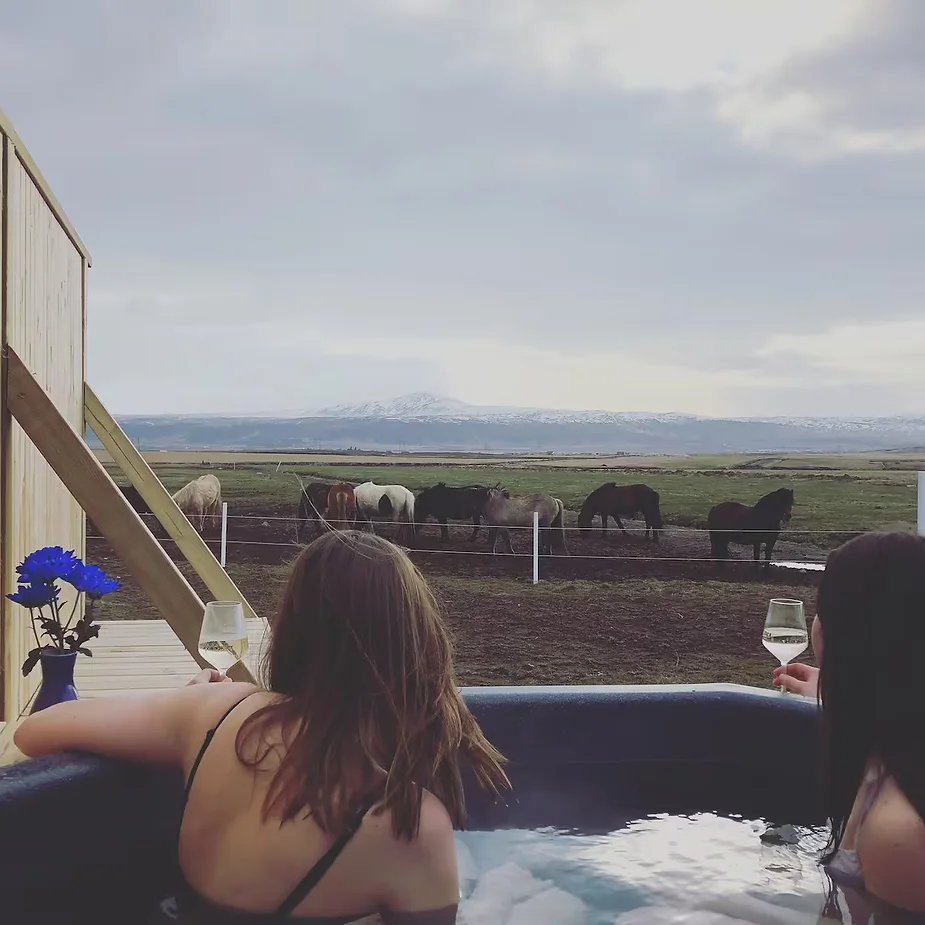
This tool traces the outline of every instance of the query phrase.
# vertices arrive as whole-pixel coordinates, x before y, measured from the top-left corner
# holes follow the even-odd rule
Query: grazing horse
[[[316,481],[301,485],[300,498],[297,513],[297,543],[304,543],[304,535],[310,521],[313,525],[316,538],[322,534],[324,521],[329,518],[329,494],[334,485],[328,482]],[[374,532],[372,523],[356,504],[354,496],[354,515],[346,519],[347,526],[367,532]],[[348,487],[353,488],[347,483],[340,483]]]
[[[399,524],[398,541],[409,546],[415,536],[415,496],[410,490],[400,485],[377,485],[370,480],[354,487],[357,509],[362,511],[371,520],[376,517],[387,517]]]
[[[644,484],[623,485],[619,486],[612,482],[608,482],[591,492],[582,506],[578,519],[578,527],[584,529],[591,529],[594,516],[600,514],[602,525],[602,532],[606,534],[609,517],[613,517],[623,534],[628,535],[620,516],[633,517],[641,513],[645,520],[646,528],[645,535],[646,539],[652,538],[655,542],[659,542],[659,532],[664,526],[660,510],[660,497],[658,492]]]
[[[717,504],[708,512],[707,527],[710,532],[711,555],[719,567],[724,559],[729,558],[729,544],[752,545],[756,570],[760,569],[759,562],[761,544],[765,547],[764,572],[769,571],[771,555],[782,526],[790,522],[794,500],[793,489],[781,488],[765,495],[753,507],[734,501],[727,501]]]
[[[562,501],[544,493],[538,492],[519,498],[511,498],[503,489],[491,488],[482,513],[489,528],[489,541],[493,554],[496,550],[499,534],[503,537],[508,552],[513,553],[509,527],[532,527],[534,511],[539,514],[540,539],[539,554],[550,555],[555,551],[562,555],[568,555],[565,539],[564,522],[564,506]]]
[[[316,537],[321,535],[322,531],[321,524],[327,507],[328,493],[331,487],[331,483],[316,481],[301,485],[300,497],[297,514],[297,542],[303,543],[305,531],[309,522],[313,523]]]
[[[420,527],[431,517],[438,521],[441,527],[441,540],[446,543],[449,538],[447,520],[471,520],[473,529],[468,542],[474,542],[479,532],[483,509],[488,499],[489,487],[477,485],[459,487],[448,487],[445,483],[441,482],[420,492],[415,501],[415,515],[416,525]]]
[[[220,482],[216,476],[210,473],[189,482],[172,496],[175,503],[199,532],[204,533],[206,518],[210,518],[210,526],[215,527],[221,511],[222,503]]]
[[[332,529],[339,530],[352,529],[356,522],[357,508],[354,488],[349,483],[341,482],[330,486],[327,494],[324,518]]]

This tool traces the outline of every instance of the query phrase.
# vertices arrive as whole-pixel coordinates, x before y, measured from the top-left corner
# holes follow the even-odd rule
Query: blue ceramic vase
[[[79,699],[74,683],[74,670],[78,653],[74,651],[50,651],[41,652],[40,661],[42,672],[42,683],[33,703],[30,713],[38,712],[57,703]]]

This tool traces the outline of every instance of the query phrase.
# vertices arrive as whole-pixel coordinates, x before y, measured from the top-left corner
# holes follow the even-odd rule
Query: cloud
[[[11,9],[0,44],[1,101],[94,255],[90,277],[89,378],[104,399],[120,411],[284,409],[374,398],[417,389],[446,390],[468,400],[510,405],[543,394],[543,404],[724,413],[786,413],[812,402],[819,413],[853,414],[858,407],[925,412],[925,388],[913,399],[915,370],[880,355],[836,370],[812,352],[836,330],[862,326],[873,339],[925,315],[920,245],[925,229],[925,154],[919,144],[925,71],[922,7],[909,2],[759,0],[702,2],[554,0],[341,0],[308,4],[296,1],[172,0],[152,9],[105,0],[35,0]]]

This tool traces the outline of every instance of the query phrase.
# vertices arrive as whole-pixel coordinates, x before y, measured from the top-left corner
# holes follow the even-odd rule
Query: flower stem
[[[36,627],[34,613],[34,609],[30,607],[30,620],[33,632],[37,646],[40,650],[42,648]],[[40,617],[42,612],[42,607],[38,607]]]
[[[63,628],[62,639],[63,641],[63,636],[69,630],[79,602],[80,600],[80,592],[78,592],[75,597],[74,603],[71,610],[67,623]]]
[[[60,617],[60,607],[57,600],[53,599],[51,603],[55,620],[61,632],[57,638],[53,639],[57,648],[63,651],[64,650],[63,629]]]

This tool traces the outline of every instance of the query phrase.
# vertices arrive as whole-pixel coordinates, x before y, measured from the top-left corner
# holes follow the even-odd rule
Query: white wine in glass
[[[779,660],[781,666],[785,666],[808,648],[809,638],[802,601],[786,599],[772,599],[769,604],[762,639],[764,647]],[[781,685],[781,692],[786,693],[785,688]]]
[[[221,673],[225,674],[247,653],[249,645],[247,627],[241,602],[231,601],[213,601],[206,604],[200,635],[198,650],[200,655]]]

